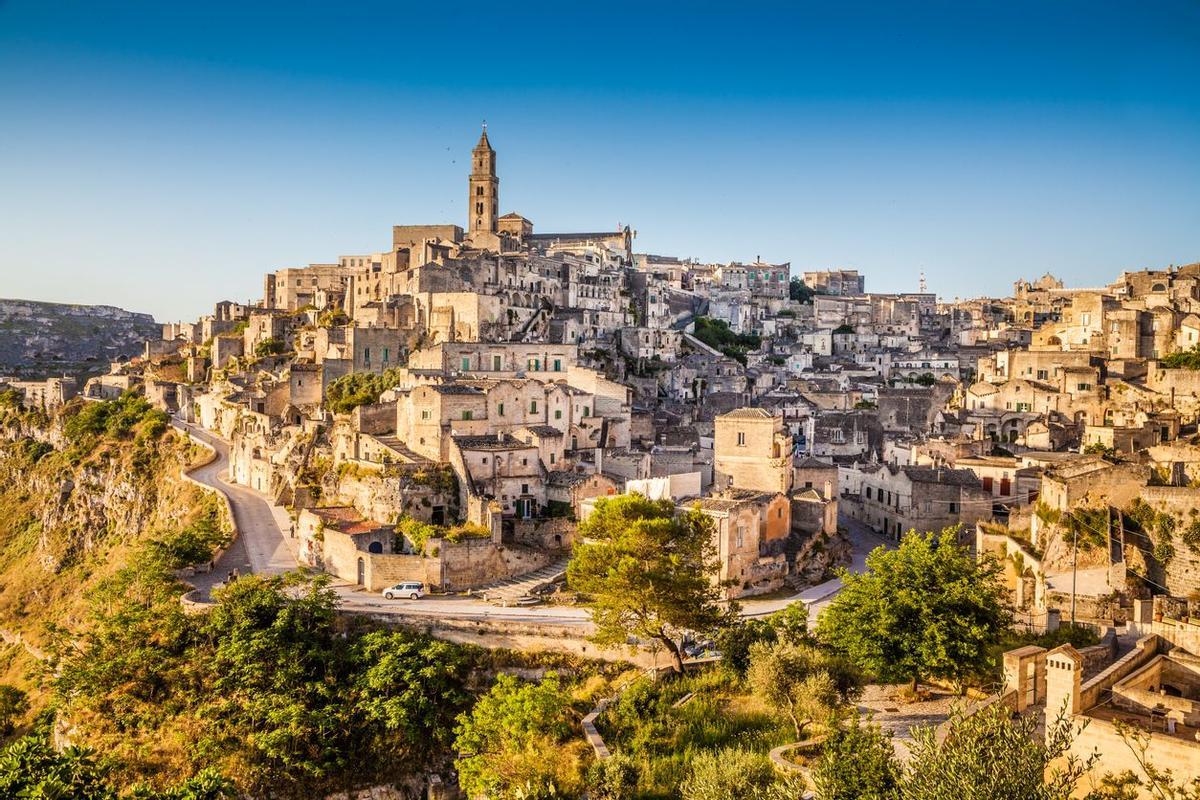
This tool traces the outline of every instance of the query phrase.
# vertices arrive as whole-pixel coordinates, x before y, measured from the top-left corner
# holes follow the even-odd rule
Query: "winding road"
[[[298,563],[283,530],[290,530],[291,522],[286,511],[269,503],[265,496],[246,487],[225,480],[229,462],[228,443],[195,425],[174,420],[173,425],[179,430],[214,449],[217,457],[210,462],[189,472],[191,478],[222,493],[229,499],[239,534],[218,560],[210,573],[199,573],[188,581],[205,594],[215,586],[224,581],[232,571],[270,575],[280,574],[296,569]]]
[[[225,580],[231,571],[269,575],[280,574],[298,568],[293,541],[283,532],[291,530],[291,521],[285,509],[272,505],[264,495],[247,487],[227,481],[229,445],[226,441],[195,425],[174,420],[177,429],[212,447],[216,453],[215,460],[188,473],[198,482],[222,492],[229,499],[240,534],[217,562],[212,572],[198,574],[188,580],[206,596],[208,591]],[[575,627],[590,627],[590,615],[585,609],[561,606],[499,607],[477,598],[449,595],[429,595],[418,600],[388,600],[359,586],[335,579],[332,587],[339,597],[342,609],[355,613],[404,617],[483,621],[487,620]],[[841,587],[841,580],[834,579],[789,596],[758,600],[751,598],[741,601],[743,617],[765,616],[798,601],[808,603],[810,624]],[[860,522],[842,517],[839,522],[847,530],[852,546],[851,572],[864,572],[866,555],[874,548],[888,543]]]

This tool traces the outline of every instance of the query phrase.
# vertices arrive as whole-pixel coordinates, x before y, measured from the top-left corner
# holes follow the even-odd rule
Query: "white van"
[[[390,600],[399,597],[406,597],[413,600],[416,600],[424,595],[424,584],[420,582],[402,582],[386,589],[382,593],[385,598]]]

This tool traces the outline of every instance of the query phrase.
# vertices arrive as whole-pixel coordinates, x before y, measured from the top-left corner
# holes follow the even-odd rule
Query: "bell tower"
[[[469,177],[469,206],[468,229],[470,233],[496,233],[498,225],[498,178],[496,174],[495,153],[488,140],[486,122],[484,122],[480,139],[472,152],[472,170]]]

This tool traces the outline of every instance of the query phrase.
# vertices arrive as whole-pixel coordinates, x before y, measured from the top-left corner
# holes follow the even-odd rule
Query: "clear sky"
[[[765,3],[495,3],[137,2],[0,0],[0,297],[115,304],[168,320],[209,313],[215,300],[260,298],[264,271],[388,248],[392,223],[465,223],[468,154],[486,117],[501,176],[501,212],[519,211],[543,231],[635,227],[637,250],[705,259],[791,261],[794,270],[845,266],[866,272],[869,290],[915,290],[922,268],[932,290],[947,298],[1009,292],[1013,280],[1052,271],[1074,286],[1107,283],[1123,270],[1200,260],[1200,2],[1109,3],[1099,0]]]

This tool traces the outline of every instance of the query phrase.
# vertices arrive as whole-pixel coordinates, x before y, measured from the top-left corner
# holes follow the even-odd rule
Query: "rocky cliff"
[[[139,353],[145,339],[161,337],[161,328],[150,315],[130,312],[112,306],[59,304],[33,301],[0,299],[0,374],[33,379],[65,374],[76,375],[84,373],[105,371],[110,361],[129,357]]]
[[[71,427],[70,420],[88,407],[77,400],[52,417],[10,406],[0,406],[0,628],[39,646],[48,624],[81,625],[86,590],[124,564],[126,555],[142,542],[178,530],[205,515],[216,517],[220,512],[211,498],[181,476],[183,467],[201,456],[199,448],[167,429],[151,410],[119,420],[97,435]]]

